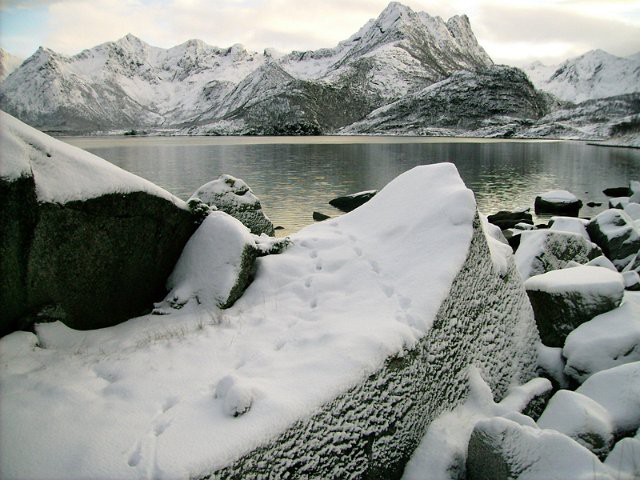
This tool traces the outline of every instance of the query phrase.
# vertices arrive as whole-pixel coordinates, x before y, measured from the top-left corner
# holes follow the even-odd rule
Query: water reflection
[[[584,201],[604,202],[605,206],[598,208],[585,207],[581,213],[589,217],[605,208],[607,199],[601,192],[606,187],[625,185],[631,179],[640,179],[640,150],[596,147],[577,142],[498,142],[436,139],[320,137],[307,144],[308,139],[262,139],[227,138],[209,137],[123,139],[118,137],[102,138],[63,138],[159,185],[185,200],[201,185],[226,172],[245,179],[261,199],[268,214],[276,224],[287,228],[283,233],[292,232],[312,222],[311,214],[315,210],[338,215],[327,203],[333,197],[357,191],[382,187],[397,175],[415,166],[446,161],[455,163],[464,181],[474,192],[480,211],[491,213],[498,210],[532,206],[536,194],[550,189],[568,189]]]

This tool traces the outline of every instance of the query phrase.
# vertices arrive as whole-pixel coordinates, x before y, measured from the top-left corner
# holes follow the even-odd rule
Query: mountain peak
[[[147,48],[149,45],[141,39],[130,33],[116,41],[115,44],[124,48],[141,49]]]

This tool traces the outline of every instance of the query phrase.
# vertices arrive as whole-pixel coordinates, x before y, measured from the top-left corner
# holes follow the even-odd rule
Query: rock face
[[[259,235],[263,233],[270,236],[274,236],[274,226],[268,217],[264,214],[260,201],[245,182],[230,175],[221,175],[219,178],[202,186],[194,193],[189,201],[199,200],[224,212],[236,218],[246,226],[254,234]]]
[[[624,284],[620,274],[601,267],[581,266],[561,270],[557,270],[529,278],[525,283],[525,287],[533,308],[541,339],[544,344],[551,347],[562,347],[568,334],[572,332],[575,328],[601,314],[612,310],[620,305],[624,292]]]
[[[76,329],[98,328],[115,324],[143,312],[164,294],[164,284],[184,245],[195,229],[194,221],[185,204],[153,184],[121,170],[105,161],[44,135],[3,113],[0,119],[2,126],[3,162],[0,174],[0,247],[4,253],[0,262],[0,302],[3,306],[2,334],[30,326],[34,321],[59,320]]]
[[[310,418],[301,420],[268,444],[255,450],[228,467],[207,478],[270,478],[282,476],[336,478],[347,476],[378,479],[399,478],[406,462],[419,441],[426,425],[439,414],[462,401],[466,393],[466,366],[472,364],[479,366],[498,398],[506,393],[510,378],[521,382],[531,377],[535,369],[534,343],[537,335],[533,327],[530,308],[513,262],[503,277],[496,273],[480,223],[476,216],[473,237],[465,263],[453,282],[449,295],[440,307],[434,326],[420,343],[401,356],[388,359],[379,371],[326,405]],[[491,301],[478,301],[479,295]],[[335,443],[337,431],[340,439],[339,444]],[[335,455],[336,447],[341,455]]]
[[[371,190],[351,194],[344,196],[335,198],[330,201],[329,204],[338,209],[344,212],[349,212],[362,205],[371,199],[377,192],[376,190]]]
[[[640,250],[640,232],[631,218],[626,212],[618,209],[610,209],[601,213],[591,220],[587,226],[587,230],[592,240],[600,246],[607,257],[612,261],[619,271],[622,271],[634,258]]]

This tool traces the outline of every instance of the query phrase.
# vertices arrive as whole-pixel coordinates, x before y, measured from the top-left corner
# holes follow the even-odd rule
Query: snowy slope
[[[615,56],[601,50],[593,50],[575,58],[569,59],[557,66],[546,66],[537,62],[524,69],[535,86],[564,100],[577,103],[587,100],[603,98],[636,92],[640,92],[640,57],[637,55],[624,58]]]
[[[6,77],[20,66],[23,61],[23,59],[13,55],[0,47],[0,82],[4,81]]]

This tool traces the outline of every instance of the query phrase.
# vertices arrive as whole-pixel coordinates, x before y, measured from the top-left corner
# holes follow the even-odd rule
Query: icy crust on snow
[[[206,307],[180,310],[170,315],[141,317],[103,330],[78,332],[57,323],[39,325],[37,347],[32,336],[10,335],[0,340],[3,361],[0,367],[0,473],[2,477],[59,478],[156,478],[201,477],[228,466],[219,476],[280,476],[286,471],[314,471],[326,478],[338,478],[370,468],[402,468],[430,419],[465,398],[467,365],[475,363],[499,397],[512,384],[524,381],[534,374],[537,334],[531,308],[514,266],[502,278],[495,272],[475,209],[473,195],[464,186],[452,164],[418,167],[394,180],[372,200],[348,215],[301,230],[284,253],[257,259],[256,279],[237,303],[224,312]],[[408,201],[433,208],[406,209]],[[44,421],[32,412],[54,412]]]
[[[23,123],[0,110],[0,141],[2,145],[2,162],[0,162],[0,178],[11,182],[23,176],[34,176],[38,202],[62,203],[93,198],[103,195],[116,193],[123,194],[141,191],[167,200],[186,209],[185,203],[165,190],[94,155],[55,139]]]

